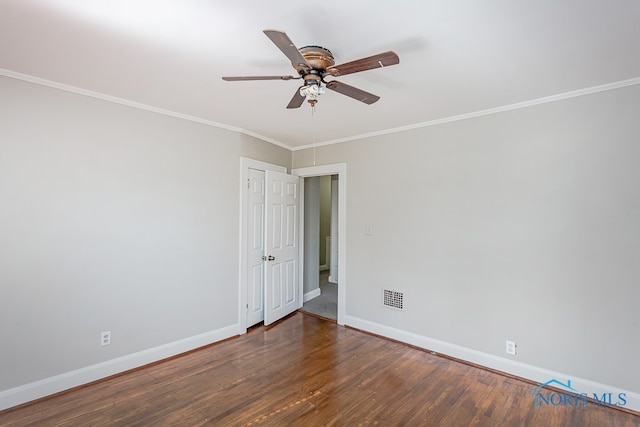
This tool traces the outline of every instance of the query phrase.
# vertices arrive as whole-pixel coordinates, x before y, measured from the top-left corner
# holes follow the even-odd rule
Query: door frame
[[[265,171],[269,170],[278,172],[287,173],[287,168],[285,167],[244,157],[240,157],[240,199],[239,203],[240,207],[239,242],[239,285],[238,296],[239,300],[238,313],[240,331],[241,335],[247,332],[247,305],[248,269],[247,246],[247,235],[248,205],[247,201],[248,195],[248,190],[247,183],[249,178],[248,173],[249,169],[253,169]]]
[[[338,268],[338,299],[337,322],[340,326],[345,324],[346,308],[347,264],[346,259],[347,237],[346,212],[347,190],[347,163],[334,164],[292,169],[291,174],[296,175],[302,178],[329,175],[338,175]],[[249,169],[265,170],[272,170],[286,173],[288,168],[249,158],[240,157],[239,208],[240,206],[239,243],[239,262],[238,316],[240,329],[239,334],[247,333],[247,318],[246,314],[247,306],[248,266],[247,253],[247,226],[248,214],[247,197],[248,193],[247,182]],[[304,186],[301,184],[301,195],[300,230],[304,230]],[[303,247],[304,233],[300,232],[299,236],[300,260],[304,259]],[[300,261],[299,277],[301,292],[304,274],[304,263]]]
[[[291,173],[302,178],[330,175],[338,175],[338,299],[337,322],[340,325],[345,325],[347,273],[346,252],[347,244],[346,239],[347,233],[346,221],[347,179],[347,168],[346,163],[333,164],[292,169]],[[301,185],[301,195],[300,230],[304,230],[304,185]],[[303,231],[300,234],[300,260],[304,260],[303,247]],[[304,276],[304,263],[300,261],[300,283],[302,283]]]

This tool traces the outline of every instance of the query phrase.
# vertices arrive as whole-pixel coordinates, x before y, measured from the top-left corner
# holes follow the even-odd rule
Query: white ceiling
[[[369,1],[365,0],[305,2],[266,0],[0,0],[0,67],[5,75],[23,74],[242,130],[275,143],[294,149],[309,145],[339,141],[584,89],[640,77],[640,0],[419,0]],[[381,96],[381,100],[370,106],[331,91],[321,96],[314,114],[307,103],[295,110],[285,109],[300,81],[224,82],[221,76],[250,75],[296,75],[289,61],[263,33],[262,29],[284,30],[297,46],[320,45],[332,50],[338,64],[392,49],[400,56],[400,65],[344,76],[337,80]]]

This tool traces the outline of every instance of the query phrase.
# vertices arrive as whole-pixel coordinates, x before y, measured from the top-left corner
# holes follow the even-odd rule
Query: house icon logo
[[[545,395],[543,392],[543,388],[550,386],[554,386],[558,388],[566,389],[568,391],[564,394],[580,394],[577,390],[571,386],[571,380],[567,380],[566,384],[557,379],[553,378],[553,379],[547,381],[532,389],[534,396],[534,408],[540,407],[541,401],[548,404],[551,400],[551,398],[545,400]],[[551,394],[546,394],[547,397],[555,395],[558,395],[558,393]]]
[[[534,393],[538,392],[538,390],[546,386],[558,385],[559,386],[565,388],[574,392],[578,391],[572,387],[571,384],[571,380],[567,380],[566,384],[554,378],[534,388],[533,391]]]
[[[580,392],[573,387],[570,380],[563,382],[554,378],[531,389],[534,399],[534,409],[543,406],[585,406],[592,404],[620,406],[624,406],[627,402],[626,397],[626,393],[604,393],[600,394],[596,393],[591,394]]]

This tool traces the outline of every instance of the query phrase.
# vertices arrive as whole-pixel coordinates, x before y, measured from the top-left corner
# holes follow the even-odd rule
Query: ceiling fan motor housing
[[[306,46],[299,49],[299,51],[312,69],[306,70],[302,69],[298,71],[304,80],[305,86],[309,86],[314,85],[321,86],[322,80],[326,72],[326,68],[333,66],[335,63],[332,53],[327,49],[320,46]]]
[[[333,54],[327,49],[319,46],[318,46],[306,46],[299,49],[302,56],[306,59],[307,63],[311,66],[313,70],[324,72],[328,67],[335,65]]]

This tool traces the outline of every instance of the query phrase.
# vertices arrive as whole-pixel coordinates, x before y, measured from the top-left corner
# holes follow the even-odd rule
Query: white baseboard
[[[337,284],[338,282],[337,278],[332,276],[329,276],[328,278],[328,282],[332,283]]]
[[[438,340],[383,325],[356,317],[345,315],[345,325],[371,333],[382,336],[434,352],[499,371],[542,384],[552,379],[558,379],[562,381],[570,380],[573,388],[585,392],[591,397],[595,392],[600,396],[606,393],[626,393],[626,403],[623,407],[640,413],[640,393],[636,393],[592,381],[530,365]],[[533,392],[532,394],[532,406],[533,404]]]
[[[20,386],[2,391],[0,391],[0,410],[6,409],[82,385],[155,362],[241,334],[239,324],[233,325],[163,345],[96,364]]]
[[[319,271],[325,271],[329,270],[329,265],[325,264],[319,266]]]
[[[321,295],[321,290],[322,289],[318,288],[314,290],[306,293],[303,296],[303,303],[315,298]]]

